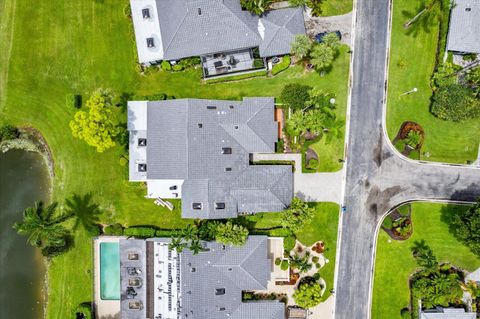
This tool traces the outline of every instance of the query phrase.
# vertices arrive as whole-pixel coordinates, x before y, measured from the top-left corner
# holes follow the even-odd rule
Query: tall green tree
[[[480,256],[480,201],[466,210],[462,210],[453,215],[449,226],[451,230],[457,238],[470,248],[470,250],[478,256]]]
[[[245,244],[248,237],[249,232],[247,228],[241,225],[234,224],[230,220],[225,223],[221,223],[217,225],[215,238],[217,242],[222,243],[228,245],[241,246]]]
[[[324,43],[314,45],[310,54],[311,62],[315,67],[318,71],[323,71],[329,68],[332,64],[334,60],[335,56],[335,50]]]
[[[121,132],[118,124],[117,117],[114,111],[112,101],[113,97],[110,91],[99,89],[93,93],[86,103],[87,111],[80,110],[74,115],[74,119],[70,121],[70,126],[73,136],[79,139],[84,140],[87,144],[96,148],[97,152],[103,152],[115,146],[115,138]]]
[[[340,39],[336,33],[332,32],[328,33],[323,37],[322,42],[323,43],[327,46],[331,48],[335,51],[338,50],[338,49],[340,45]]]
[[[311,39],[307,36],[302,34],[298,34],[300,35],[296,35],[294,40],[291,44],[291,53],[298,57],[299,59],[303,59],[307,57],[308,56],[310,52],[312,47],[312,43]]]
[[[282,227],[286,228],[290,230],[295,233],[299,231],[305,225],[311,222],[313,218],[314,214],[314,208],[309,206],[308,204],[304,202],[300,199],[296,197],[292,199],[290,206],[283,212],[283,217],[281,221]]]
[[[70,232],[61,224],[69,218],[69,215],[59,214],[56,213],[57,204],[54,203],[46,207],[42,202],[36,202],[34,206],[26,208],[23,212],[23,221],[14,223],[13,228],[21,235],[27,236],[27,242],[32,246],[40,248],[44,256],[53,256],[64,251],[69,248]]]
[[[75,217],[75,223],[74,228],[75,230],[80,224],[90,236],[97,236],[100,234],[99,221],[99,216],[101,212],[98,204],[92,202],[92,195],[93,194],[89,193],[82,196],[75,194],[70,198],[66,200],[66,213],[70,216]]]

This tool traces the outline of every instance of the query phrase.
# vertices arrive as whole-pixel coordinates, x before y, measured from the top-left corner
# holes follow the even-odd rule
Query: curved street
[[[387,80],[386,65],[388,52],[389,20],[391,4],[390,0],[358,0],[356,4],[356,22],[354,44],[349,130],[346,157],[346,178],[344,204],[347,211],[343,213],[339,239],[339,255],[336,285],[335,318],[340,319],[361,319],[370,318],[371,297],[377,229],[383,215],[396,206],[404,202],[415,200],[438,200],[462,202],[471,202],[480,196],[480,172],[479,168],[420,163],[404,159],[393,149],[384,132],[383,122]]]

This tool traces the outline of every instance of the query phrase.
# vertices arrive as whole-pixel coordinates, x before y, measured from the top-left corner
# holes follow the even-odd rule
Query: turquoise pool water
[[[100,296],[102,300],[120,300],[120,254],[119,243],[100,243]]]

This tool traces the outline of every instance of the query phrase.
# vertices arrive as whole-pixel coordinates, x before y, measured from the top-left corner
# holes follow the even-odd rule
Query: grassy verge
[[[146,190],[142,184],[128,183],[127,178],[127,168],[118,164],[123,150],[119,147],[102,154],[96,153],[94,149],[73,138],[68,127],[68,123],[76,110],[65,106],[65,95],[77,92],[85,96],[97,88],[110,88],[119,93],[142,95],[165,93],[179,98],[188,97],[230,99],[240,99],[244,96],[278,96],[286,83],[297,82],[319,87],[337,96],[339,114],[345,114],[348,70],[348,56],[344,51],[335,62],[333,71],[322,78],[316,73],[305,73],[302,67],[295,66],[272,78],[259,77],[237,83],[220,83],[213,85],[202,83],[200,70],[173,73],[159,72],[146,76],[139,75],[135,68],[135,56],[130,31],[130,21],[122,14],[126,2],[109,0],[97,1],[83,0],[66,2],[58,0],[39,2],[34,6],[24,1],[0,0],[1,15],[0,48],[5,54],[0,57],[0,112],[2,120],[17,125],[30,125],[41,131],[52,151],[55,169],[53,199],[61,204],[74,193],[81,194],[92,192],[103,210],[102,223],[120,222],[126,226],[139,225],[154,225],[160,228],[177,228],[185,226],[189,221],[181,220],[178,208],[172,212],[160,208],[144,198]],[[51,262],[48,270],[49,282],[49,300],[46,317],[50,319],[70,318],[72,309],[78,304],[92,299],[91,264],[91,240],[79,231],[75,236],[75,248]],[[343,147],[343,140],[318,148],[320,156],[338,143]],[[122,113],[122,120],[126,122],[126,114]]]
[[[434,70],[439,29],[439,24],[432,25],[428,31],[420,27],[414,34],[408,34],[403,25],[408,18],[404,16],[404,12],[415,13],[418,9],[418,2],[405,0],[395,0],[393,6],[393,15],[388,92],[387,125],[389,137],[393,139],[404,121],[414,121],[421,125],[425,131],[425,141],[419,158],[426,160],[457,163],[464,163],[468,160],[474,160],[477,154],[480,137],[480,119],[466,121],[461,123],[449,122],[438,119],[429,112],[430,99],[432,95],[430,84],[430,78]],[[413,89],[415,86],[419,91],[412,94],[401,96],[401,94]]]
[[[351,0],[327,0],[322,2],[321,6],[322,12],[322,16],[329,16],[340,15],[348,13],[353,10],[353,1]]]
[[[470,271],[480,267],[480,258],[476,257],[468,248],[461,243],[449,232],[448,225],[442,221],[442,215],[454,214],[460,210],[468,209],[464,206],[460,206],[426,203],[414,203],[412,206],[413,236],[405,241],[393,241],[384,231],[380,231],[377,244],[374,287],[373,294],[372,319],[378,318],[401,319],[400,310],[409,305],[410,295],[408,284],[409,275],[418,267],[410,251],[415,241],[424,240],[430,246],[440,262],[448,261],[457,266]]]

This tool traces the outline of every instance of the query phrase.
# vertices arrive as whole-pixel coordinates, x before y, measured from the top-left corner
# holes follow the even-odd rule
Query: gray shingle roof
[[[447,49],[451,51],[473,53],[480,53],[480,0],[455,0],[451,13],[447,44]]]
[[[278,125],[274,120],[274,98],[244,98],[243,102],[232,101],[185,99],[151,102],[147,103],[147,140],[147,176],[148,180],[161,179],[185,179],[182,189],[182,216],[189,218],[225,218],[236,217],[238,212],[260,212],[281,211],[289,204],[293,195],[293,177],[291,165],[249,165],[249,154],[256,152],[274,152],[278,135]],[[193,203],[202,203],[202,209],[196,211],[192,207]],[[225,203],[225,209],[214,209],[217,202]],[[232,154],[221,154],[226,149],[230,150]]]
[[[476,318],[476,314],[471,312],[466,313],[464,309],[462,308],[437,308],[439,309],[426,311],[421,313],[421,319],[474,319]]]
[[[173,60],[193,56],[257,46],[261,43],[261,39],[256,29],[256,22],[258,18],[241,9],[239,0],[178,0],[174,1],[166,0],[157,0],[157,6],[161,33],[164,46],[164,59]]]
[[[250,236],[244,246],[238,247],[224,247],[217,243],[204,243],[208,251],[194,255],[188,250],[182,252],[181,260],[182,266],[182,318],[206,319],[229,318],[245,319],[250,318],[281,319],[285,318],[285,305],[277,302],[256,302],[242,303],[241,296],[243,290],[266,289],[267,283],[270,278],[271,261],[267,256],[267,236]],[[224,294],[216,294],[216,289],[224,289]]]
[[[262,57],[285,54],[290,53],[290,44],[295,34],[305,34],[303,8],[292,8],[276,10],[268,12],[261,17],[254,15],[241,8],[239,0],[154,0],[151,5],[156,6],[157,15],[152,13],[152,19],[159,25],[159,33],[146,28],[152,26],[139,19],[134,19],[136,29],[144,30],[146,32],[135,32],[138,37],[148,36],[159,39],[155,44],[162,48],[153,59],[151,49],[146,47],[146,38],[136,38],[138,52],[148,52],[144,57],[140,57],[141,62],[146,63],[141,59],[152,59],[151,62],[161,60],[176,60],[187,57],[224,52],[256,47],[260,47],[260,53]],[[130,0],[133,7],[138,8],[135,14],[140,14],[140,8],[145,5],[139,0]],[[263,24],[266,28],[264,35],[258,28]]]
[[[285,54],[291,52],[291,44],[297,34],[305,34],[305,29],[303,12],[303,8],[298,7],[296,8],[288,8],[269,11],[260,18],[261,23],[263,23],[265,27],[265,32],[264,39],[259,48],[261,57],[266,57]]]

